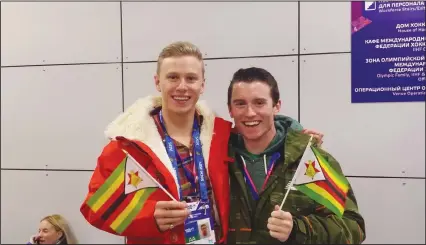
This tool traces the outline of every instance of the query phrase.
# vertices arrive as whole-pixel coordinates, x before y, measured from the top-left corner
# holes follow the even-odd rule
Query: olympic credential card
[[[211,226],[212,224],[210,216],[210,207],[199,203],[196,204],[192,203],[189,206],[191,213],[185,223],[185,240],[186,244],[215,244],[215,233]]]

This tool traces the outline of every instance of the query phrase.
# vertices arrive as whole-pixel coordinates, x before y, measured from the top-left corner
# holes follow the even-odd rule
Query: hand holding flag
[[[159,230],[162,231],[170,230],[179,225],[183,224],[185,220],[189,215],[190,213],[185,202],[171,201],[158,201],[156,204],[154,214]]]
[[[282,242],[286,242],[289,237],[293,228],[293,221],[291,213],[281,210],[279,206],[277,205],[276,205],[274,210],[271,214],[271,216],[268,220],[267,228],[269,229],[269,232],[271,236],[277,239]]]

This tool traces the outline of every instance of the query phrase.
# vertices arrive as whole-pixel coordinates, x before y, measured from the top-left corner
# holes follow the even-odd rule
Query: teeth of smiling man
[[[247,126],[255,126],[259,124],[261,122],[259,121],[250,121],[248,122],[244,122],[244,125]]]
[[[189,100],[189,97],[185,96],[173,96],[173,99],[180,101],[184,101]]]

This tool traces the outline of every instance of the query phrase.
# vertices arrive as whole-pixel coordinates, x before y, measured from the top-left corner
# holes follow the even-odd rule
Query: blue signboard
[[[352,2],[352,19],[351,23],[352,41],[351,45],[352,77],[351,97],[353,103],[378,102],[394,102],[425,101],[426,94],[425,63],[426,43],[425,37],[426,33],[425,18],[425,1],[366,1],[364,2]]]

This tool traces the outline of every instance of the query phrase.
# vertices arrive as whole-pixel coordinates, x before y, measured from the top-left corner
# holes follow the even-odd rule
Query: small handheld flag
[[[343,216],[347,194],[349,187],[349,183],[345,177],[334,170],[316,148],[311,145],[312,136],[308,144],[293,178],[288,187],[287,192],[281,205],[281,210],[289,191],[290,191],[292,186],[298,190],[317,202],[323,205],[340,217]]]
[[[166,193],[172,200],[177,201],[157,180],[150,175],[148,171],[139,164],[131,155],[124,151],[125,153],[119,163],[109,176],[104,179],[100,179],[102,182],[95,192],[91,195],[87,199],[81,207],[81,211],[87,219],[93,222],[103,222],[103,226],[108,227],[110,231],[121,235],[132,223],[136,219],[138,215],[145,207],[150,208],[147,201],[155,193],[160,189]]]
[[[129,154],[125,152],[127,155],[127,159],[125,169],[125,195],[141,189],[152,187],[156,187],[162,189],[172,200],[177,201],[164,187],[160,184]]]

